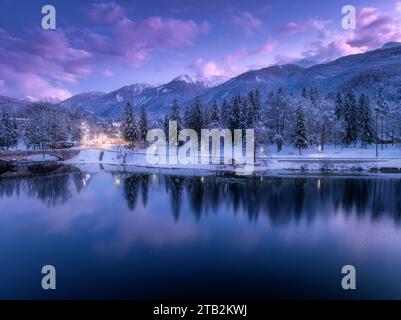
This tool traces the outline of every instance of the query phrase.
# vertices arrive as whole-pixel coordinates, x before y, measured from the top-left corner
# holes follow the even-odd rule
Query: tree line
[[[394,143],[399,136],[401,125],[399,109],[389,104],[381,91],[376,97],[371,97],[364,93],[357,95],[351,90],[338,91],[333,98],[321,98],[317,89],[313,87],[303,89],[299,95],[287,94],[281,89],[270,91],[264,100],[258,90],[251,90],[247,95],[235,95],[229,100],[225,99],[219,104],[215,100],[209,104],[203,104],[200,97],[196,97],[193,102],[183,110],[177,100],[173,101],[170,112],[162,119],[150,124],[145,108],[141,108],[138,122],[136,118],[132,107],[128,102],[123,119],[122,126],[123,137],[133,145],[136,141],[146,141],[146,134],[150,127],[163,128],[168,138],[168,127],[169,121],[177,121],[178,130],[185,128],[194,129],[200,137],[200,129],[255,129],[255,142],[260,145],[269,143],[276,145],[277,151],[281,151],[284,144],[293,144],[300,152],[310,146],[317,146],[323,151],[327,144],[344,147],[359,146],[365,148],[372,144],[381,144],[382,148],[390,142]]]
[[[9,111],[3,110],[0,122],[0,149],[8,150],[17,146],[19,140],[22,140],[28,149],[42,149],[51,144],[63,141],[71,141],[79,143],[82,138],[82,127],[81,129],[82,117],[78,111],[70,111],[47,104],[35,103],[25,110],[24,117],[20,119],[18,124],[16,117],[11,117]]]

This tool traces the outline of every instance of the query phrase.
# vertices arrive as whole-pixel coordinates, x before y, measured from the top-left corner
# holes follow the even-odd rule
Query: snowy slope
[[[180,75],[168,83],[154,87],[144,84],[136,84],[121,88],[108,94],[92,93],[83,94],[74,96],[59,105],[71,108],[83,108],[103,117],[119,117],[122,113],[127,102],[136,107],[145,106],[150,116],[158,116],[168,113],[173,100],[176,99],[184,106],[190,103],[196,96],[200,96],[204,102],[210,102],[214,99],[220,102],[225,98],[229,99],[235,95],[247,93],[251,90],[258,89],[261,93],[262,97],[266,97],[269,91],[281,88],[288,93],[299,94],[303,87],[317,87],[322,95],[333,95],[336,90],[346,90],[350,88],[358,92],[365,92],[373,95],[382,89],[386,97],[390,100],[397,101],[401,100],[401,43],[391,42],[378,49],[360,54],[346,56],[325,64],[320,64],[305,68],[292,64],[276,66],[246,72],[227,81],[222,77],[205,77]]]
[[[390,99],[396,100],[401,98],[401,44],[392,42],[378,49],[360,54],[346,56],[329,63],[319,64],[308,68],[304,68],[294,65],[274,66],[244,73],[210,90],[204,95],[203,100],[208,101],[215,99],[220,101],[225,98],[229,98],[237,94],[243,94],[252,89],[259,89],[263,97],[271,90],[276,90],[281,87],[285,92],[299,94],[303,87],[317,87],[322,95],[332,94],[337,90],[351,88],[359,92],[365,92],[372,95],[382,89]]]

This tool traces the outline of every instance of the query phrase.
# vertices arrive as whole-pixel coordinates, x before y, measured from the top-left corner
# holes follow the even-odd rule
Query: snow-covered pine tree
[[[379,93],[376,104],[376,111],[378,116],[380,120],[380,132],[381,148],[383,151],[384,145],[383,143],[386,138],[387,133],[385,129],[385,120],[387,120],[387,117],[389,113],[390,109],[389,105],[384,96],[382,90],[380,90]],[[376,133],[379,134],[379,132]]]
[[[184,113],[184,117],[183,121],[185,129],[186,128],[191,128],[192,126],[192,107],[187,106],[185,109]]]
[[[132,148],[139,137],[139,132],[134,114],[133,109],[133,108],[129,102],[128,102],[126,106],[126,111],[125,109],[124,117],[122,123],[122,132],[123,138],[127,141],[128,141],[130,147]]]
[[[344,142],[348,147],[352,143],[356,144],[357,138],[358,128],[357,113],[356,101],[354,93],[352,91],[348,91],[345,95],[344,103],[344,107],[343,114],[344,112],[345,129]]]
[[[178,102],[177,99],[174,99],[171,110],[170,117],[170,121],[177,121],[177,130],[180,131],[183,127],[183,123],[181,115],[180,107]]]
[[[343,100],[340,92],[338,92],[336,93],[335,102],[335,114],[337,119],[342,119],[344,115],[343,114]]]
[[[240,97],[240,125],[239,129],[240,128],[244,130],[253,127],[253,120],[252,111],[251,100],[246,96],[244,97]]]
[[[300,103],[297,108],[296,113],[295,125],[294,142],[295,147],[299,149],[299,155],[301,155],[303,149],[307,148],[308,144],[307,137],[305,122],[304,112],[303,109],[302,104]]]
[[[254,127],[259,125],[259,124],[261,120],[261,99],[259,90],[255,90],[253,93],[252,105],[253,111]]]
[[[149,125],[148,118],[145,107],[142,105],[141,107],[139,123],[138,125],[139,127],[139,133],[140,139],[143,143],[144,142],[146,141],[146,137],[149,129]]]
[[[359,120],[360,118],[359,125],[360,131],[361,147],[366,148],[370,144],[375,143],[375,138],[374,121],[370,105],[370,101],[369,97],[364,94],[361,94],[359,100]]]
[[[45,124],[46,120],[42,115],[42,113],[34,113],[32,117],[29,120],[25,128],[24,135],[23,139],[25,144],[28,149],[37,149],[42,148],[45,144],[50,142],[50,137],[49,139]]]
[[[83,134],[81,125],[82,119],[82,117],[78,110],[74,112],[73,112],[69,118],[68,128],[69,130],[70,136],[72,141],[79,143],[81,142]]]
[[[230,124],[229,129],[233,130],[242,128],[241,117],[241,97],[239,96],[234,96],[231,103],[230,120]]]
[[[7,111],[3,111],[0,126],[0,135],[1,133],[0,142],[0,148],[10,149],[12,147],[16,146],[18,142],[18,132],[17,125],[15,119],[11,119],[9,114]]]
[[[209,128],[210,124],[210,112],[209,107],[207,104],[203,106],[202,115],[202,122],[203,128]]]
[[[163,130],[165,134],[166,138],[166,140],[168,140],[169,134],[169,117],[167,115],[164,117],[163,124]]]
[[[188,128],[190,128],[196,131],[200,138],[201,130],[204,128],[203,123],[202,106],[201,102],[200,97],[196,97],[193,104],[191,114],[190,112],[191,118],[191,122],[192,126]]]
[[[211,107],[210,112],[210,116],[209,127],[210,129],[219,127],[220,119],[219,109],[217,104],[216,100],[214,100]]]
[[[228,103],[226,99],[224,99],[222,105],[221,104],[220,120],[220,124],[222,128],[230,128],[231,120],[231,107],[229,103]]]

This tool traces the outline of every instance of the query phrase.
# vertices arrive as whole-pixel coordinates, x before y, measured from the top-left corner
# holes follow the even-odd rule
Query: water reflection
[[[286,297],[341,298],[350,296],[339,286],[341,265],[350,264],[357,266],[361,286],[354,295],[358,298],[400,298],[401,273],[387,271],[401,269],[401,235],[399,227],[401,208],[401,181],[395,178],[287,177],[240,178],[233,176],[206,176],[202,177],[162,174],[107,172],[88,168],[84,173],[78,170],[66,173],[39,175],[29,178],[0,179],[0,248],[3,258],[0,268],[0,298],[39,298],[51,293],[53,298],[209,298],[241,298]],[[48,263],[57,266],[59,287],[56,293],[43,291],[37,281],[41,266]]]
[[[261,216],[266,216],[273,224],[283,224],[304,219],[311,222],[316,215],[335,214],[340,211],[348,216],[352,215],[377,219],[385,215],[390,217],[398,224],[400,220],[401,208],[401,200],[399,196],[401,189],[401,180],[390,178],[336,178],[332,177],[316,178],[307,178],[303,177],[293,178],[247,178],[210,176],[202,177],[192,177],[171,175],[139,174],[129,174],[113,173],[114,185],[106,186],[110,188],[122,186],[122,192],[128,208],[135,213],[139,199],[145,209],[148,203],[150,191],[168,195],[171,213],[174,220],[178,221],[182,213],[184,198],[188,203],[191,211],[197,220],[201,219],[202,215],[218,212],[220,208],[228,211],[232,211],[235,215],[239,212],[246,215],[249,220],[257,220]],[[68,174],[37,176],[27,179],[6,179],[0,180],[0,197],[18,197],[22,190],[30,197],[36,197],[51,207],[66,203],[90,184],[92,176],[86,173],[75,172]]]

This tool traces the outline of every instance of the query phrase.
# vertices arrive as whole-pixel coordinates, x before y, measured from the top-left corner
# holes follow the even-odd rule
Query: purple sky
[[[43,1],[0,0],[0,94],[19,98],[38,99],[50,97],[64,99],[74,94],[86,91],[112,91],[122,86],[138,82],[154,84],[166,82],[183,73],[209,76],[214,75],[230,77],[251,69],[256,69],[275,64],[291,63],[304,59],[319,62],[328,61],[343,55],[361,52],[378,47],[389,41],[401,41],[401,2],[392,0],[338,1],[304,0],[248,1],[222,0],[217,1],[165,0],[96,2],[72,0],[68,1],[54,0],[45,3],[55,5],[57,12],[57,30],[42,30],[41,25]],[[357,9],[357,29],[353,31],[341,29],[341,9],[344,4],[354,5]]]

